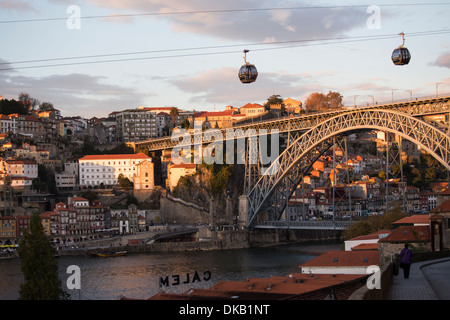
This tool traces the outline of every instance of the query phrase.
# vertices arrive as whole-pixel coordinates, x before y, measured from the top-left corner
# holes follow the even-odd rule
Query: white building
[[[379,254],[378,250],[363,250],[361,251],[329,251],[301,265],[300,264],[301,273],[314,275],[321,274],[368,274],[368,268],[372,266],[379,266]]]
[[[364,235],[360,236],[344,241],[345,247],[345,251],[350,251],[355,247],[359,245],[373,244],[377,244],[379,240],[387,236],[391,233],[391,231],[385,230],[381,230],[379,231],[368,235]]]
[[[167,185],[170,189],[172,191],[177,186],[179,179],[183,176],[194,174],[196,171],[196,164],[185,164],[181,163],[183,164],[172,164],[168,166],[168,181]]]
[[[127,178],[132,182],[137,174],[137,166],[143,161],[147,160],[151,161],[151,158],[142,153],[136,154],[120,154],[98,155],[88,155],[78,160],[79,164],[79,175],[80,187],[98,186],[102,185],[109,186],[118,184],[118,178],[120,174]]]
[[[33,179],[38,177],[38,166],[36,162],[27,160],[6,160],[3,165],[5,172],[13,178],[18,177],[28,178]]]
[[[69,172],[64,171],[64,172],[59,173],[55,173],[55,176],[56,186],[58,190],[71,190],[76,188],[77,186],[77,178],[76,174]]]

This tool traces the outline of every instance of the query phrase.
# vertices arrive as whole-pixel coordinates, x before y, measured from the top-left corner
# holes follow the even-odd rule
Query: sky
[[[220,111],[229,105],[240,107],[248,103],[264,103],[272,95],[304,101],[313,92],[339,91],[346,106],[387,102],[403,99],[450,93],[450,1],[427,2],[423,0],[382,1],[305,1],[241,0],[216,1],[210,0],[76,0],[72,1],[56,0],[37,1],[15,0],[0,0],[0,95],[7,99],[17,99],[22,91],[43,102],[51,102],[64,116],[107,117],[109,113],[139,107],[177,107],[184,110]],[[242,84],[238,78],[239,67],[244,63],[243,49],[248,49],[247,60],[258,68],[258,78],[253,84]],[[399,32],[405,32],[405,45],[413,56],[407,66],[395,66],[391,60],[391,52],[403,42]]]

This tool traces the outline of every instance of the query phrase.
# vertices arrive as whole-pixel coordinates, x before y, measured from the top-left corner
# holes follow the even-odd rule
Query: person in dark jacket
[[[410,249],[408,249],[408,244],[405,244],[404,248],[401,250],[400,257],[400,266],[403,270],[404,278],[407,279],[409,278],[410,271],[410,267],[412,262],[412,250]]]

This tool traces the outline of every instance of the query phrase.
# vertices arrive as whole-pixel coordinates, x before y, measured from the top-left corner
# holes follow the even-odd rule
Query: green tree
[[[380,230],[392,230],[392,223],[408,215],[403,213],[400,206],[396,206],[396,207],[388,211],[384,214],[380,216],[376,215],[359,221],[352,224],[343,232],[344,241],[358,236],[370,234]]]
[[[186,117],[181,124],[181,127],[184,129],[188,130],[190,127],[190,123],[188,119]]]
[[[126,177],[122,174],[119,174],[118,179],[118,183],[121,188],[131,188],[133,187],[133,183]]]
[[[69,298],[69,294],[62,289],[61,282],[58,275],[58,266],[55,257],[55,250],[46,236],[38,213],[33,213],[30,220],[30,228],[25,232],[24,237],[19,246],[19,255],[21,263],[21,269],[24,276],[24,282],[21,284],[19,292],[21,300],[65,300]]]
[[[176,119],[179,114],[179,112],[178,108],[174,107],[173,106],[170,110],[170,116],[172,116],[173,120],[173,124],[175,128],[176,126]]]

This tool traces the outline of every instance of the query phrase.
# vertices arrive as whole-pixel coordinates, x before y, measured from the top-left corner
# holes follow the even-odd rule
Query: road
[[[423,273],[433,289],[440,300],[450,300],[450,259],[441,262],[424,265],[421,269]]]

